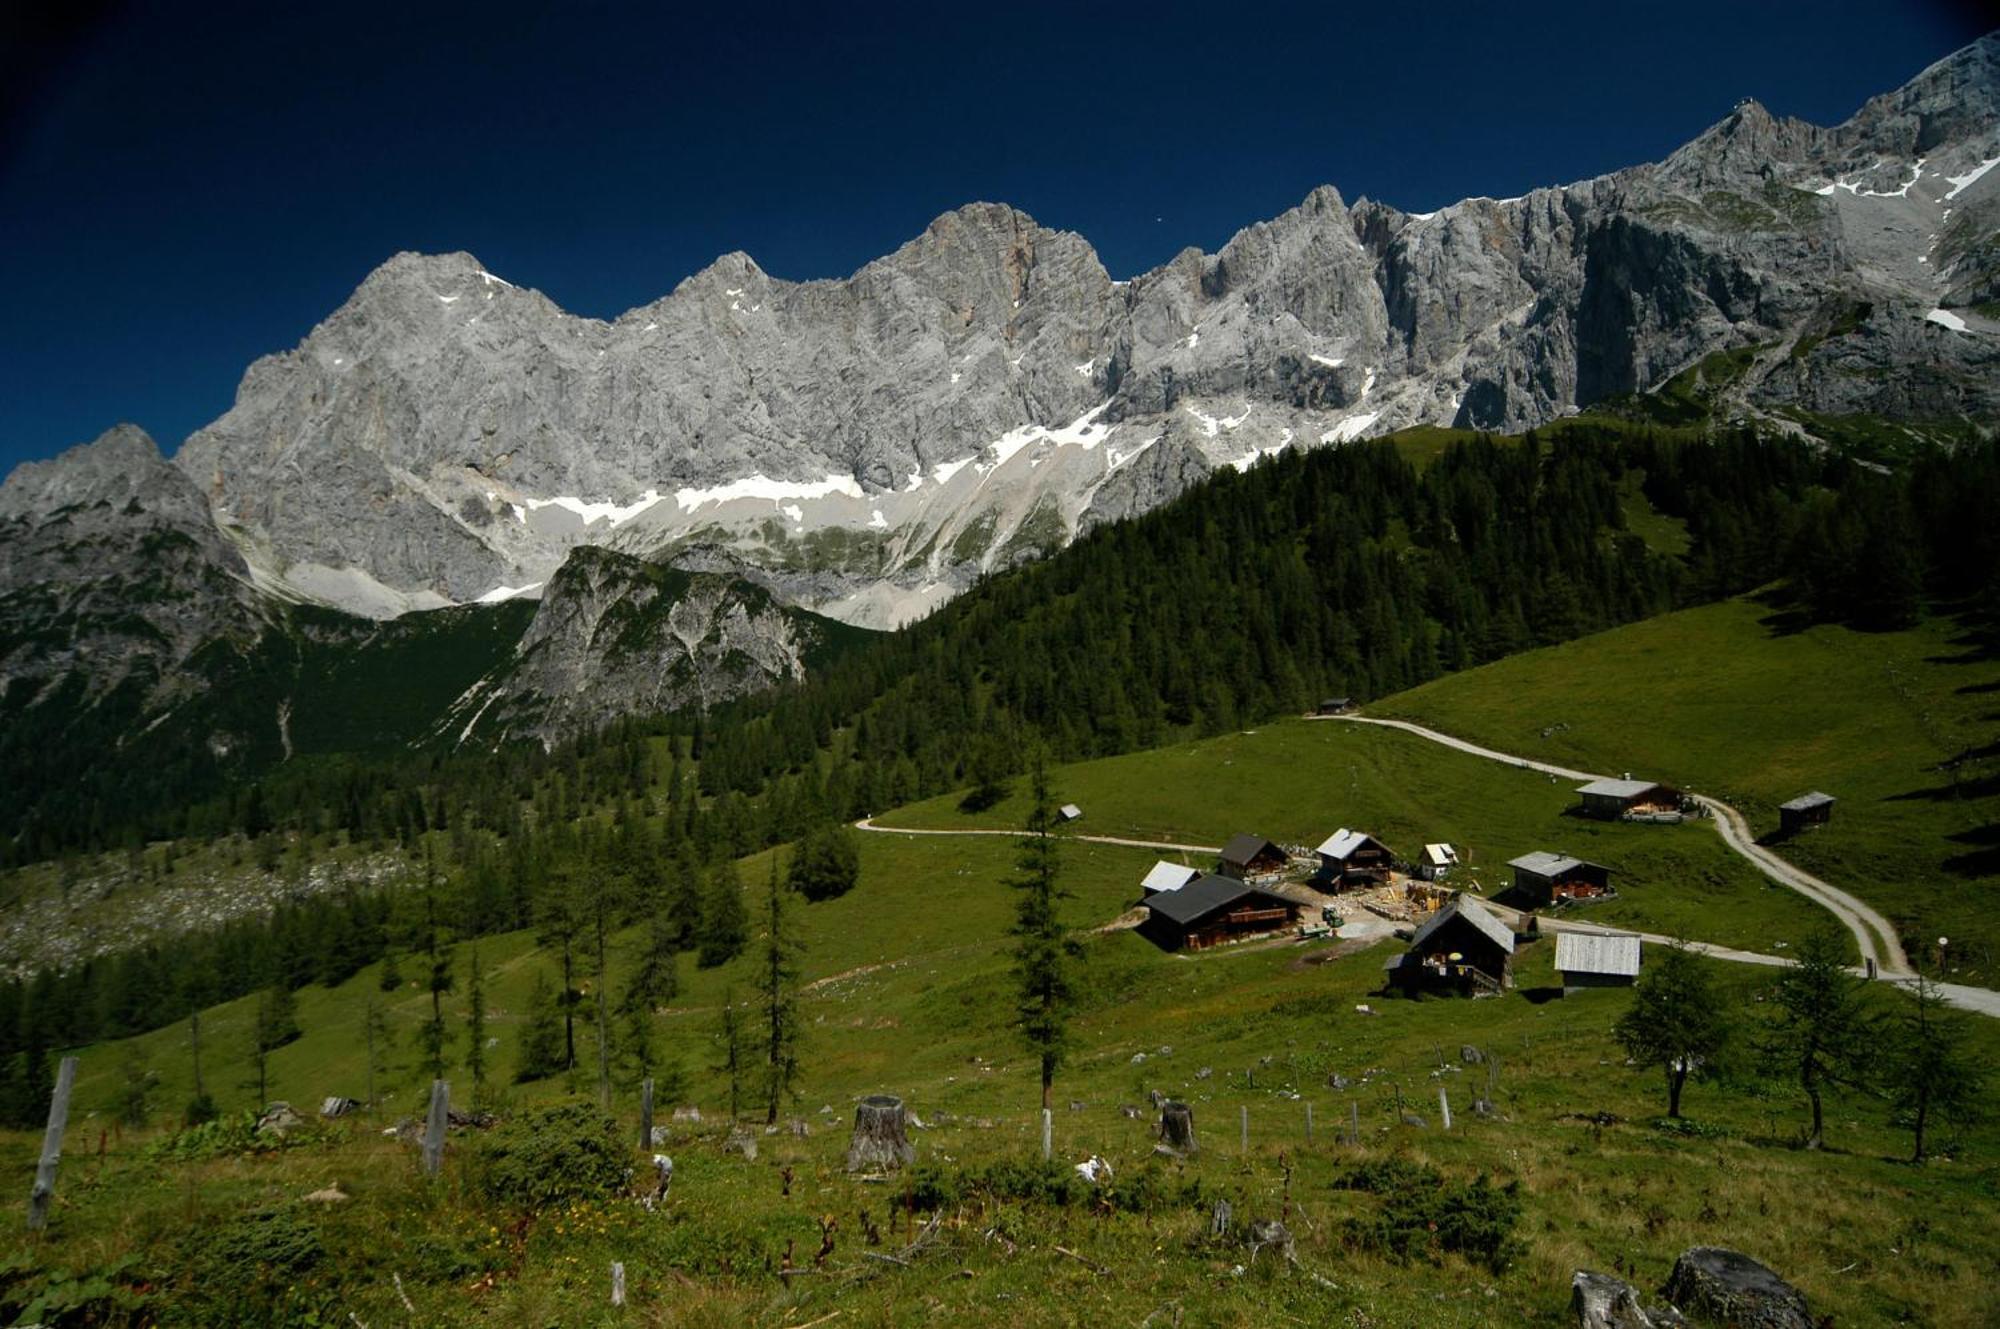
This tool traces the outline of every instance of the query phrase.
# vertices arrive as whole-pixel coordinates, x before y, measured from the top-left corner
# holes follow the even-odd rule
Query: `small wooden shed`
[[[1836,800],[1823,792],[1811,791],[1780,805],[1781,831],[1786,834],[1794,834],[1813,826],[1825,824],[1830,820],[1831,810]]]
[[[1641,968],[1642,942],[1638,935],[1618,933],[1589,933],[1562,931],[1557,936],[1555,963],[1565,994],[1584,988],[1609,987],[1628,987],[1634,984]]]
[[[1058,809],[1057,816],[1059,822],[1064,823],[1072,822],[1080,818],[1083,814],[1081,807],[1073,803],[1063,805]]]
[[[1341,696],[1322,699],[1316,709],[1316,714],[1323,716],[1341,715],[1350,713],[1356,708],[1351,697]]]
[[[1515,948],[1514,932],[1476,900],[1460,894],[1442,907],[1414,932],[1406,952],[1386,965],[1388,983],[1410,995],[1429,993],[1471,996],[1496,995],[1511,982],[1511,962]]]
[[[1451,870],[1459,865],[1459,855],[1455,848],[1447,843],[1431,843],[1425,845],[1417,863],[1416,873],[1422,880],[1434,882],[1445,880]]]
[[[1149,915],[1138,927],[1138,932],[1163,950],[1196,950],[1241,937],[1271,933],[1297,924],[1304,906],[1272,891],[1221,874],[1206,874],[1178,889],[1154,894],[1145,901]]]
[[[1290,860],[1286,850],[1273,842],[1251,834],[1239,834],[1232,837],[1221,850],[1217,871],[1223,875],[1243,880],[1282,872]]]
[[[1514,868],[1514,886],[1529,907],[1537,907],[1563,901],[1598,899],[1617,894],[1609,885],[1610,870],[1603,866],[1563,854],[1546,851],[1537,851],[1510,861],[1509,866]]]

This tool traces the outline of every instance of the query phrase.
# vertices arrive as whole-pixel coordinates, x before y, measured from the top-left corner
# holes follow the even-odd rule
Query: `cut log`
[[[1162,1142],[1179,1153],[1188,1154],[1196,1152],[1197,1146],[1191,1109],[1185,1102],[1169,1101],[1162,1108],[1160,1131]]]
[[[846,1164],[848,1172],[882,1172],[898,1169],[912,1162],[915,1152],[906,1135],[906,1113],[901,1099],[890,1095],[872,1095],[862,1099],[857,1105],[853,1130]]]

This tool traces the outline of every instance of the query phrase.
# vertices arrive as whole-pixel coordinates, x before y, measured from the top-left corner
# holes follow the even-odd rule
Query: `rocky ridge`
[[[1212,256],[1192,249],[1130,282],[1113,281],[1086,242],[998,203],[968,205],[845,280],[790,282],[769,277],[745,254],[726,255],[661,299],[608,321],[574,317],[462,254],[394,257],[297,348],[252,365],[230,412],[189,440],[177,458],[260,575],[289,592],[371,614],[538,591],[575,544],[603,544],[650,557],[720,559],[752,572],[788,598],[850,622],[887,627],[928,609],[987,571],[1170,497],[1202,473],[1286,447],[1332,444],[1416,423],[1513,430],[1662,383],[1720,349],[1759,348],[1730,409],[1796,422],[1805,413],[1868,412],[1893,417],[1973,416],[2000,406],[2000,324],[1992,316],[2000,216],[2000,33],[1952,55],[1832,129],[1778,118],[1751,101],[1664,161],[1508,200],[1473,199],[1423,215],[1321,189],[1280,217],[1248,227]]]

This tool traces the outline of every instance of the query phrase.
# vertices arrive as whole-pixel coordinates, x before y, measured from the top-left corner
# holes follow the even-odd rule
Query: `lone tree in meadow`
[[[1636,1063],[1659,1068],[1665,1075],[1668,1092],[1668,1117],[1679,1118],[1682,1091],[1690,1076],[1705,1077],[1714,1074],[1717,1061],[1729,1044],[1732,1030],[1711,982],[1694,953],[1680,943],[1652,950],[1652,960],[1635,986],[1633,1003],[1615,1025],[1615,1036]]]
[[[836,822],[825,822],[810,829],[800,838],[787,871],[788,884],[811,902],[840,897],[853,889],[859,878],[859,853],[854,834],[849,828]]]
[[[1780,974],[1771,1008],[1775,1016],[1765,1035],[1763,1053],[1770,1063],[1796,1078],[1810,1105],[1811,1123],[1803,1147],[1817,1150],[1824,1142],[1822,1095],[1827,1086],[1862,1087],[1873,1056],[1875,1039],[1860,998],[1865,982],[1846,973],[1845,933],[1825,926],[1810,933],[1798,946],[1793,963]]]
[[[1984,1072],[1973,1051],[1966,1046],[1964,1017],[1946,1007],[1940,985],[1920,973],[1910,985],[1911,1000],[1887,1023],[1888,1064],[1885,1068],[1894,1114],[1913,1131],[1913,1163],[1925,1160],[1928,1130],[1935,1121],[1962,1122],[1977,1117],[1983,1102]]]
[[[799,1071],[798,1055],[801,1038],[799,1007],[800,959],[803,949],[789,917],[774,855],[771,865],[766,895],[765,932],[759,958],[759,983],[765,1018],[766,1125],[775,1125],[782,1101],[793,1094]]]
[[[677,963],[682,928],[663,883],[645,896],[645,929],[634,954],[631,973],[619,1004],[626,1026],[621,1051],[639,1081],[652,1075],[656,1064],[653,1036],[654,1011],[675,999],[679,990]]]
[[[1061,903],[1071,895],[1061,884],[1057,813],[1049,786],[1045,757],[1037,752],[1031,770],[1031,803],[1025,837],[1021,840],[1016,874],[1008,883],[1018,892],[1014,973],[1018,983],[1017,1026],[1039,1062],[1042,1108],[1052,1107],[1052,1080],[1065,1059],[1069,1044],[1068,1022],[1075,996],[1071,971],[1082,950],[1070,937],[1060,917]]]

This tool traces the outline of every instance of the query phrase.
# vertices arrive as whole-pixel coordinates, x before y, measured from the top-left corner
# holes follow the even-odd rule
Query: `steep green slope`
[[[1712,793],[1740,807],[1760,832],[1777,830],[1777,804],[1813,788],[1839,798],[1830,826],[1785,841],[1780,852],[1883,909],[1897,925],[1912,958],[1932,962],[1938,936],[1954,937],[1953,963],[1971,982],[1991,981],[2000,958],[2000,927],[1992,920],[2000,889],[2000,656],[1947,620],[1933,620],[1901,633],[1862,633],[1829,624],[1793,632],[1764,603],[1740,599],[1685,611],[1503,661],[1382,700],[1370,713],[1409,718],[1504,751],[1592,770],[1638,773]]]

